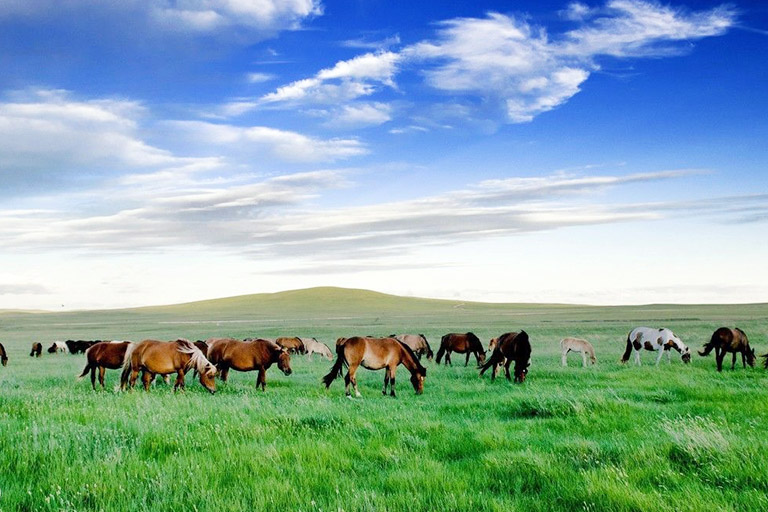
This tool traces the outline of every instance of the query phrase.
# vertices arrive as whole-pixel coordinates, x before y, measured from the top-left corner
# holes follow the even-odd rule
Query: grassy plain
[[[720,325],[740,325],[760,354],[768,349],[768,305],[607,307],[463,303],[395,297],[355,290],[315,289],[154,308],[66,313],[0,312],[0,339],[10,354],[9,366],[0,369],[0,511],[292,510],[355,511],[410,510],[691,510],[768,510],[768,372],[760,367],[715,372],[714,359],[695,356],[691,365],[683,366],[678,356],[654,369],[650,354],[643,354],[643,367],[617,365],[627,332],[636,325],[669,326],[694,350]],[[450,368],[429,363],[425,394],[416,397],[401,366],[397,400],[381,396],[383,372],[360,371],[361,399],[345,399],[341,380],[326,391],[319,383],[330,362],[293,357],[294,374],[286,378],[274,367],[267,373],[267,393],[255,391],[255,373],[235,373],[212,397],[195,382],[178,395],[160,384],[150,392],[114,393],[117,371],[108,372],[108,391],[92,392],[89,382],[74,379],[84,365],[83,355],[44,354],[39,360],[28,357],[31,342],[42,341],[46,349],[53,339],[158,339],[293,335],[314,336],[332,346],[337,336],[423,332],[436,350],[442,333],[472,330],[485,342],[500,333],[523,328],[530,334],[534,353],[529,379],[522,386],[478,377],[472,361],[467,369],[458,356]],[[595,344],[599,365],[584,369],[575,356],[567,369],[560,366],[558,339],[568,335],[584,336]]]

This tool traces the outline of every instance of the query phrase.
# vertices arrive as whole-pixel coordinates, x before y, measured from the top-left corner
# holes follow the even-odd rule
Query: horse
[[[101,342],[101,340],[90,341],[80,340],[67,340],[65,343],[68,349],[71,354],[76,354],[80,352],[85,353],[88,349],[96,344]]]
[[[256,383],[256,389],[260,386],[265,392],[266,380],[266,371],[273,363],[277,363],[279,369],[287,376],[293,372],[290,366],[290,357],[288,350],[271,341],[260,339],[246,342],[228,338],[209,339],[209,349],[208,356],[219,371],[221,380],[226,382],[230,368],[239,371],[247,371],[258,370],[258,375]]]
[[[434,355],[432,350],[424,334],[401,334],[395,335],[393,334],[388,337],[394,338],[410,347],[420,360],[423,355],[426,355],[427,359],[431,361]]]
[[[308,360],[312,361],[311,360],[311,355],[315,353],[319,354],[329,360],[333,360],[333,354],[328,346],[323,343],[319,342],[316,338],[300,338],[304,345],[306,352]]]
[[[567,361],[567,354],[571,351],[581,353],[583,363],[583,367],[587,367],[587,356],[589,356],[592,364],[596,364],[597,363],[593,346],[587,341],[583,339],[570,337],[566,337],[560,341],[560,345],[562,353],[562,366],[568,366]]]
[[[698,351],[700,356],[707,356],[714,348],[716,357],[717,371],[722,371],[722,362],[727,352],[733,353],[732,362],[732,370],[735,368],[737,353],[740,352],[744,369],[748,363],[753,368],[756,358],[754,349],[750,348],[747,336],[741,329],[737,328],[719,327],[713,334],[709,342],[704,345],[702,350]]]
[[[1,342],[0,345],[0,364],[2,364],[2,366],[7,366],[8,360],[7,352]]]
[[[276,344],[285,349],[290,353],[295,352],[295,353],[304,354],[306,353],[306,349],[304,344],[301,338],[295,337],[279,337],[274,340]]]
[[[356,337],[338,339],[336,348],[337,358],[329,373],[322,378],[327,389],[335,379],[342,375],[344,365],[348,365],[348,371],[345,377],[345,392],[347,397],[351,397],[349,386],[353,384],[356,397],[361,397],[357,384],[356,373],[359,366],[372,370],[386,369],[382,394],[386,395],[388,384],[390,388],[390,395],[395,398],[395,381],[397,365],[403,364],[411,374],[411,382],[417,395],[423,393],[426,370],[421,364],[412,349],[403,343],[393,338],[384,338]]]
[[[450,333],[443,336],[441,340],[441,344],[437,354],[436,361],[439,365],[444,353],[445,355],[445,364],[452,366],[451,357],[451,351],[462,354],[466,353],[466,357],[465,366],[467,366],[471,354],[474,353],[478,366],[482,365],[486,359],[486,353],[478,337],[473,332],[463,333]]]
[[[480,376],[482,376],[487,369],[493,367],[491,379],[495,381],[499,366],[504,365],[507,380],[512,380],[509,368],[513,360],[515,364],[514,371],[515,376],[513,380],[517,383],[523,383],[527,375],[531,362],[531,347],[528,334],[524,331],[516,332],[506,333],[496,338],[497,342],[489,360],[480,368]]]
[[[105,369],[120,369],[123,365],[128,347],[131,345],[131,341],[122,341],[110,342],[104,341],[95,344],[88,348],[85,352],[87,363],[81,374],[78,376],[78,380],[83,378],[89,371],[93,390],[95,391],[96,370],[98,369],[99,373],[99,382],[102,388],[105,389]]]
[[[62,352],[68,352],[68,349],[65,343],[60,341],[54,341],[51,346],[47,349],[47,352],[53,354],[53,353]]]
[[[673,349],[681,353],[681,359],[685,364],[690,363],[691,357],[690,350],[671,330],[664,328],[657,328],[639,327],[632,330],[627,336],[625,353],[622,356],[621,363],[625,363],[629,360],[631,353],[634,347],[637,365],[641,365],[640,356],[640,350],[644,348],[649,351],[657,351],[658,353],[655,363],[657,367],[664,352],[667,350],[668,360],[671,364],[671,356],[670,349]]]
[[[156,374],[165,375],[177,373],[174,391],[185,386],[184,378],[185,372],[192,368],[196,368],[199,373],[200,382],[211,394],[215,393],[215,382],[216,368],[208,361],[203,353],[193,344],[185,339],[179,339],[174,341],[166,342],[154,340],[145,340],[137,344],[130,345],[126,351],[121,378],[121,391],[128,387],[133,388],[139,372],[142,371],[142,380],[145,390],[149,391],[150,385]]]
[[[35,357],[40,357],[42,352],[42,347],[43,349],[42,343],[38,342],[33,342],[30,354],[30,357],[34,356]]]

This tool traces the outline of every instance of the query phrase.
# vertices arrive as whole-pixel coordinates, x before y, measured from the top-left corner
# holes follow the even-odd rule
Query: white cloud
[[[253,72],[246,75],[246,80],[250,83],[261,83],[269,81],[274,79],[277,77],[274,75],[269,73],[257,72]]]
[[[386,104],[378,103],[365,103],[346,105],[343,106],[332,114],[333,118],[325,125],[336,128],[351,128],[385,124],[392,119],[392,107]]]
[[[163,124],[175,132],[176,136],[191,141],[198,147],[215,147],[220,152],[223,148],[231,156],[235,154],[245,155],[260,154],[288,162],[328,162],[366,154],[368,151],[364,144],[355,138],[343,138],[321,139],[310,137],[296,132],[281,130],[263,126],[244,127],[224,124],[218,124],[199,121],[169,121]]]

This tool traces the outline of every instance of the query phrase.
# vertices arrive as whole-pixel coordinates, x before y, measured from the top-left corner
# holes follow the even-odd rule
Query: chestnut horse
[[[432,361],[434,354],[424,334],[402,334],[394,335],[395,334],[388,336],[396,339],[411,348],[420,361],[423,355],[426,355],[428,361]]]
[[[386,395],[387,386],[390,385],[390,394],[395,398],[395,381],[397,365],[403,364],[411,373],[411,382],[417,395],[421,394],[423,390],[426,371],[410,347],[392,338],[353,337],[349,338],[339,338],[336,345],[337,357],[336,361],[328,374],[323,377],[323,382],[328,389],[330,385],[337,377],[342,376],[344,364],[348,365],[348,371],[345,377],[345,388],[346,396],[350,397],[350,382],[354,387],[356,396],[361,397],[357,384],[356,373],[359,366],[372,370],[386,369],[384,381],[383,394]]]
[[[1,342],[0,345],[0,364],[2,364],[2,366],[6,366],[8,361],[8,358],[7,353],[5,349],[2,344]]]
[[[714,348],[716,357],[717,371],[722,371],[722,363],[727,352],[733,352],[732,363],[732,370],[735,368],[737,353],[740,352],[744,369],[748,363],[753,368],[755,361],[755,352],[753,348],[750,348],[747,336],[740,328],[733,328],[721,327],[714,332],[709,342],[704,345],[702,350],[698,352],[700,356],[707,356]]]
[[[211,363],[215,364],[220,373],[220,378],[226,382],[230,368],[235,370],[244,372],[258,370],[258,375],[255,388],[261,387],[265,392],[266,380],[266,371],[273,363],[277,363],[278,367],[286,376],[292,373],[290,366],[290,355],[286,349],[269,340],[258,339],[250,341],[241,341],[229,338],[208,339],[209,347],[208,356]]]
[[[497,342],[490,358],[482,367],[480,371],[481,377],[488,368],[493,367],[492,374],[492,381],[495,380],[499,367],[504,364],[506,379],[511,380],[509,368],[513,360],[515,364],[514,371],[515,376],[514,381],[518,383],[523,383],[527,375],[531,360],[531,347],[528,334],[524,331],[518,332],[506,333],[496,338]]]
[[[137,344],[131,344],[126,352],[121,377],[121,391],[128,387],[133,388],[139,372],[142,371],[142,380],[145,390],[149,391],[150,385],[156,374],[165,376],[175,372],[177,377],[174,387],[174,391],[185,386],[184,378],[185,372],[192,368],[198,369],[201,384],[213,394],[215,390],[215,380],[216,368],[208,361],[203,353],[193,344],[184,338],[168,342],[153,340],[145,340]]]
[[[306,350],[305,346],[301,338],[295,337],[279,337],[274,340],[276,344],[285,349],[290,353],[293,352],[301,354],[305,354]]]
[[[33,342],[32,344],[32,348],[30,353],[30,357],[34,356],[36,357],[40,357],[43,349],[42,343],[38,342]]]
[[[471,354],[474,353],[478,366],[482,365],[486,359],[486,353],[478,337],[472,332],[466,333],[450,333],[443,336],[441,340],[441,344],[437,354],[436,361],[438,365],[445,353],[445,365],[452,365],[451,358],[451,352],[456,352],[462,354],[466,353],[466,357],[465,366],[467,366]]]
[[[126,352],[131,342],[127,341],[108,342],[104,341],[95,344],[86,350],[86,354],[87,364],[77,379],[83,378],[90,371],[90,377],[93,389],[95,390],[96,371],[98,368],[99,374],[99,382],[102,388],[105,389],[105,369],[120,369],[123,365]]]

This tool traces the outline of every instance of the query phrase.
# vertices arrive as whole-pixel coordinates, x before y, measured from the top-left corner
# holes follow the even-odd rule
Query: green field
[[[403,298],[355,290],[325,288],[133,310],[56,313],[0,312],[0,339],[10,354],[9,366],[0,368],[0,511],[293,510],[313,511],[448,510],[768,510],[768,372],[761,367],[730,370],[730,357],[721,375],[716,372],[714,358],[694,356],[692,364],[683,366],[678,355],[654,368],[651,353],[643,354],[643,367],[618,365],[628,330],[639,325],[671,327],[692,350],[698,349],[718,326],[737,325],[746,331],[758,353],[768,352],[768,305],[597,307],[558,305],[485,304]],[[182,394],[160,384],[149,392],[115,393],[118,371],[107,373],[108,391],[92,392],[89,380],[74,380],[84,365],[84,355],[46,354],[37,360],[28,356],[32,341],[41,341],[46,349],[54,339],[158,339],[294,335],[315,337],[332,347],[337,336],[424,332],[436,352],[442,333],[472,330],[486,343],[491,337],[522,328],[530,334],[534,360],[524,385],[479,378],[472,361],[467,369],[456,355],[453,367],[438,367],[430,361],[424,395],[416,396],[400,366],[397,399],[381,396],[383,372],[359,371],[360,399],[346,399],[340,379],[327,392],[319,382],[332,363],[295,356],[291,377],[270,368],[266,393],[255,390],[256,373],[232,373],[214,396],[192,381]],[[573,355],[568,368],[560,367],[559,339],[572,334],[593,342],[599,362],[596,367],[581,368],[581,359]]]

